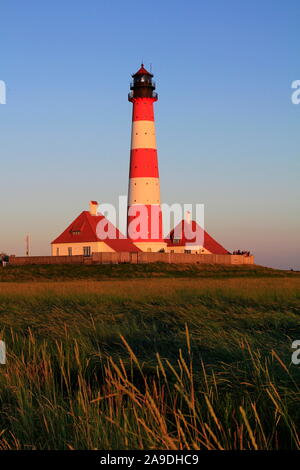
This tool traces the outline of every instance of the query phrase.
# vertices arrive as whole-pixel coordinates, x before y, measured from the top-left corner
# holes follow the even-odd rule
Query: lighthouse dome
[[[144,64],[141,64],[141,66],[139,70],[134,74],[131,76],[134,77],[141,75],[146,75],[152,77],[153,77],[153,74],[152,74],[145,69]]]
[[[130,89],[134,91],[130,94],[130,98],[135,97],[142,97],[157,98],[157,94],[152,91],[155,90],[155,84],[152,79],[154,75],[146,70],[142,63],[140,69],[136,73],[132,75],[133,79],[131,83]]]

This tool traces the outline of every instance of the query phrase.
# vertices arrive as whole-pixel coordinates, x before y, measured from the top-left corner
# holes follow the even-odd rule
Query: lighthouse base
[[[158,252],[162,250],[167,251],[167,243],[163,242],[150,242],[144,241],[146,242],[133,242],[135,246],[144,252]]]

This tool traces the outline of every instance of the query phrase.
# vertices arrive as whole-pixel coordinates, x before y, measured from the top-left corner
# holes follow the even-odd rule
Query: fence
[[[200,254],[178,253],[126,252],[104,252],[100,253],[94,253],[89,258],[82,255],[70,256],[36,256],[20,257],[10,256],[9,265],[36,265],[59,264],[111,264],[128,263],[135,264],[161,262],[179,264],[211,264],[234,265],[254,265],[254,256],[234,255]]]

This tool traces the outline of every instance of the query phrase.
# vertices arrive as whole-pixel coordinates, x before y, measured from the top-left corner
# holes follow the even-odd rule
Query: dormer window
[[[80,235],[81,231],[79,230],[71,230],[71,234],[74,235]]]

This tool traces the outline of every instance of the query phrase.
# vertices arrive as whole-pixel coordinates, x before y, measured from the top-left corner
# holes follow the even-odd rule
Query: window
[[[147,248],[147,252],[151,252],[153,250],[151,248]]]
[[[87,257],[91,256],[91,247],[89,246],[84,246],[83,249],[83,254],[86,258]]]
[[[185,248],[184,253],[190,254],[191,252],[191,250],[186,250]]]
[[[80,235],[81,231],[80,233],[80,230],[71,230],[71,234],[74,235]]]
[[[179,244],[181,241],[181,239],[179,238],[174,238],[173,240],[173,244]]]
[[[59,248],[56,248],[56,256],[59,256]]]
[[[68,256],[72,256],[72,247],[68,247]]]

